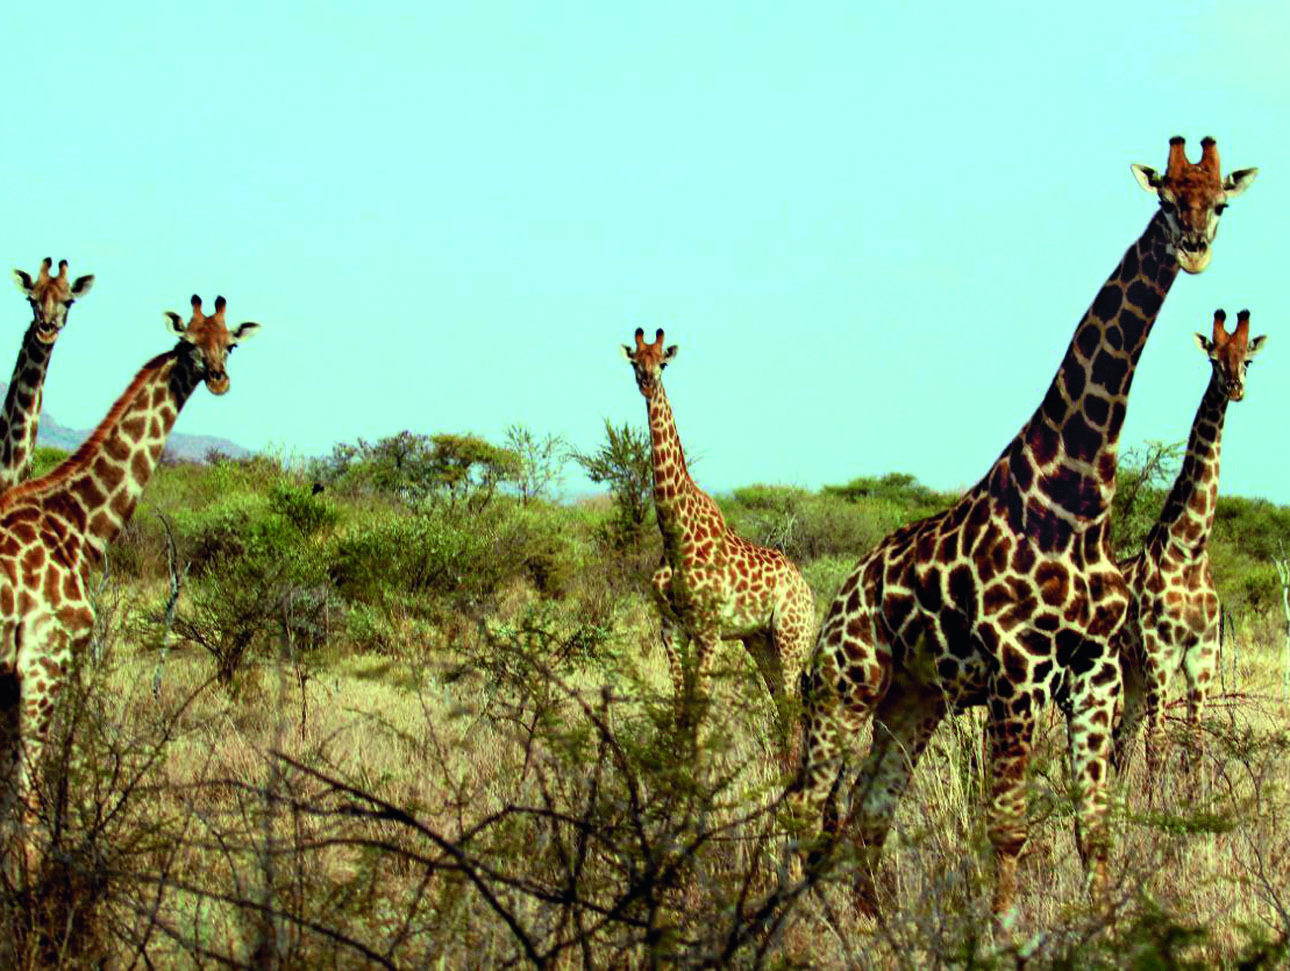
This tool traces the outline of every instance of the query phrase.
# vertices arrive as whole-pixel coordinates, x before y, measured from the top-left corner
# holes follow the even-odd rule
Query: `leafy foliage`
[[[653,472],[651,446],[648,435],[626,422],[620,427],[605,419],[605,441],[592,453],[574,452],[572,457],[584,470],[592,482],[609,484],[616,514],[610,525],[610,534],[618,546],[631,546],[639,544],[651,511],[650,498],[653,485]]]
[[[412,506],[437,495],[445,496],[454,505],[460,500],[473,509],[481,509],[490,502],[499,484],[521,478],[524,463],[510,449],[494,446],[478,436],[450,434],[427,435],[404,431],[371,444],[360,438],[355,444],[343,443],[335,446],[330,457],[317,463],[314,470],[320,482],[337,487],[352,494],[370,492],[397,498]]]
[[[1116,493],[1112,509],[1113,544],[1118,558],[1130,557],[1140,551],[1150,530],[1156,522],[1178,472],[1186,443],[1169,443],[1150,441],[1139,447],[1127,449],[1122,455],[1117,471]]]
[[[506,432],[505,447],[515,458],[515,472],[512,478],[522,503],[526,505],[536,500],[550,498],[551,490],[559,484],[563,467],[569,453],[568,443],[560,436],[549,434],[541,438],[525,425],[517,423],[509,426]]]

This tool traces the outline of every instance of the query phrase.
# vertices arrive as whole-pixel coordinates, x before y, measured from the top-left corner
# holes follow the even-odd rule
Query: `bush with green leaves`
[[[518,480],[523,474],[523,464],[519,456],[507,448],[496,446],[477,436],[454,434],[419,434],[406,430],[370,443],[360,438],[355,444],[345,443],[335,445],[331,456],[313,464],[312,471],[319,481],[352,495],[367,493],[393,497],[411,505],[423,503],[434,496],[454,505],[460,502],[475,510],[487,506],[501,484]]]
[[[608,522],[607,537],[619,548],[637,547],[644,538],[652,507],[653,471],[651,444],[648,434],[638,430],[628,422],[617,427],[605,419],[605,440],[593,453],[573,452],[573,458],[583,469],[592,482],[609,486],[613,501],[614,517]]]
[[[827,488],[816,494],[794,487],[756,485],[739,489],[720,502],[727,521],[742,537],[761,545],[780,549],[801,566],[820,557],[849,557],[853,562],[893,530],[924,513],[925,505],[900,502],[889,496],[868,495]]]

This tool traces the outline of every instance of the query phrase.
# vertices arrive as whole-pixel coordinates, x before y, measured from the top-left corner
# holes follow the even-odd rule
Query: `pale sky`
[[[1279,265],[1290,208],[1290,6],[1172,2],[1166,11],[1120,3],[772,4],[222,3],[210,11],[168,3],[60,3],[8,18],[0,50],[5,91],[2,260],[33,272],[46,254],[98,279],[58,343],[45,389],[45,407],[64,425],[92,427],[146,359],[170,346],[161,311],[184,312],[190,293],[228,297],[230,322],[257,319],[265,329],[231,358],[229,395],[195,394],[176,427],[297,455],[327,453],[334,442],[411,431],[501,434],[514,421],[592,449],[607,418],[645,425],[645,406],[617,349],[637,327],[663,327],[682,350],[665,381],[697,480],[714,492],[760,481],[817,487],[897,470],[946,490],[976,482],[1038,404],[1081,315],[1156,206],[1130,175],[1131,161],[1163,169],[1169,136],[1217,137],[1224,169],[1260,166],[1259,180],[1225,213],[1209,270],[1175,283],[1137,371],[1123,443],[1185,439],[1210,372],[1190,335],[1209,329],[1214,308],[1251,309],[1253,330],[1271,338],[1227,420],[1221,489],[1289,504],[1290,300]],[[15,354],[29,311],[14,289],[0,311]]]

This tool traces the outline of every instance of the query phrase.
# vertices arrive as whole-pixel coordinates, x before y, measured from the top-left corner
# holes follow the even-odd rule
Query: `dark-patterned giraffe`
[[[1114,759],[1119,770],[1127,767],[1138,726],[1144,718],[1148,779],[1153,779],[1160,763],[1157,742],[1164,719],[1163,701],[1173,669],[1181,667],[1187,683],[1188,719],[1193,741],[1198,738],[1205,693],[1214,673],[1218,650],[1220,603],[1208,555],[1208,542],[1217,506],[1222,431],[1228,402],[1244,398],[1247,363],[1261,351],[1267,336],[1249,338],[1249,311],[1240,311],[1236,330],[1230,334],[1225,329],[1226,314],[1219,309],[1214,316],[1212,341],[1196,333],[1196,343],[1212,364],[1212,373],[1190,432],[1185,459],[1159,518],[1146,537],[1143,550],[1120,564],[1131,598],[1128,614],[1117,635],[1124,684],[1123,715],[1114,735]]]
[[[89,293],[94,280],[94,275],[81,276],[74,281],[69,280],[66,260],[60,260],[58,274],[51,277],[52,260],[46,257],[35,280],[23,270],[13,270],[15,282],[27,298],[33,313],[33,319],[24,336],[0,416],[0,492],[17,484],[26,477],[34,451],[42,402],[43,384],[55,341],[67,321],[68,311],[74,302]]]
[[[662,637],[679,705],[693,699],[701,706],[706,695],[708,672],[721,639],[740,639],[758,667],[775,704],[787,759],[792,760],[793,736],[787,685],[796,681],[815,627],[814,597],[796,566],[780,551],[760,547],[741,538],[726,523],[716,504],[690,477],[662,380],[662,370],[677,357],[677,345],[664,347],[664,330],[658,329],[653,343],[645,343],[643,329],[635,330],[635,348],[623,345],[624,355],[632,365],[639,390],[646,399],[651,438],[655,509],[664,544],[664,563],[653,576],[653,587],[662,616]],[[687,641],[694,647],[693,665],[682,663]],[[688,672],[693,674],[696,697],[691,699]],[[672,642],[678,630],[683,641],[679,647]]]
[[[217,298],[214,316],[204,316],[199,297],[192,297],[193,316],[187,325],[173,312],[166,315],[179,344],[144,365],[87,441],[51,473],[16,487],[0,498],[0,695],[5,736],[0,742],[4,768],[29,816],[34,807],[31,777],[39,771],[41,752],[55,700],[67,676],[72,657],[89,642],[94,621],[89,594],[89,574],[130,517],[162,453],[168,435],[188,397],[203,380],[212,394],[224,394],[230,385],[225,362],[231,348],[252,335],[260,325],[245,322],[230,332],[224,322],[225,299]]]
[[[898,802],[934,729],[948,712],[986,704],[993,778],[987,831],[996,851],[995,913],[1011,907],[1017,860],[1027,838],[1024,779],[1036,717],[1046,703],[1059,698],[1067,714],[1073,777],[1079,786],[1079,843],[1096,891],[1105,879],[1105,782],[1121,673],[1110,643],[1126,611],[1129,594],[1108,542],[1108,516],[1114,492],[1118,442],[1134,369],[1176,271],[1200,272],[1208,263],[1219,212],[1253,180],[1255,169],[1222,177],[1214,140],[1206,138],[1200,164],[1188,163],[1181,138],[1173,138],[1165,175],[1135,165],[1140,184],[1158,195],[1160,208],[1099,292],[1079,325],[1042,404],[980,482],[946,512],[901,528],[859,561],[827,613],[808,668],[805,690],[807,740],[801,776],[790,794],[798,817],[818,821],[847,757],[857,748],[865,718],[875,717],[873,746],[852,789],[852,809],[840,826],[862,851],[855,903],[862,914],[877,911],[875,869]]]

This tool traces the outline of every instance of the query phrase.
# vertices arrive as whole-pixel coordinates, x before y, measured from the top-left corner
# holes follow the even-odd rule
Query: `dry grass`
[[[1290,778],[1278,647],[1245,639],[1230,691],[1208,709],[1205,761],[1194,776],[1183,774],[1175,752],[1149,801],[1138,768],[1120,788],[1112,907],[1090,907],[1075,846],[1063,762],[1065,729],[1056,713],[1044,722],[1033,763],[1030,843],[1010,932],[993,936],[988,918],[990,855],[982,818],[981,714],[963,716],[940,729],[904,801],[885,857],[896,904],[883,924],[858,923],[847,912],[847,860],[839,859],[816,890],[799,894],[784,870],[792,857],[776,808],[781,791],[769,708],[740,651],[728,649],[704,757],[694,765],[671,730],[665,662],[644,601],[618,607],[613,634],[561,667],[553,659],[581,644],[570,617],[543,616],[539,634],[525,633],[525,597],[514,597],[512,622],[471,630],[448,653],[312,658],[306,670],[284,661],[247,671],[230,691],[214,686],[208,657],[177,649],[168,660],[160,697],[151,694],[155,653],[126,645],[131,612],[119,611],[115,647],[68,700],[66,762],[46,786],[55,862],[5,898],[24,930],[13,937],[16,958],[31,967],[107,962],[107,966],[448,967],[538,963],[578,966],[708,963],[898,967],[1012,963],[1055,965],[1273,962],[1286,952],[1257,949],[1290,933]]]

